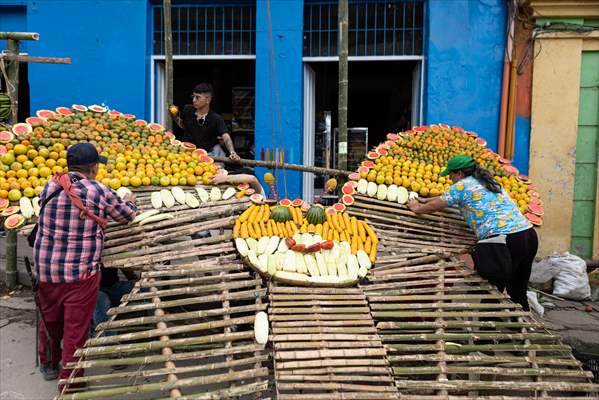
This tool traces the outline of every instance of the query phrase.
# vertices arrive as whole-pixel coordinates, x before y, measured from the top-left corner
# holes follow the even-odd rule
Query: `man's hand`
[[[136,204],[136,196],[132,193],[127,193],[123,198],[124,201],[126,202],[130,202],[134,204]]]
[[[411,211],[416,212],[417,209],[420,208],[420,204],[422,204],[416,199],[412,199],[408,201],[407,206]]]
[[[234,152],[230,152],[229,158],[236,161],[240,160],[240,157],[236,152],[232,151]]]
[[[222,174],[217,174],[209,178],[209,182],[212,184],[217,185],[228,182],[228,176],[225,174],[224,174],[220,173]]]

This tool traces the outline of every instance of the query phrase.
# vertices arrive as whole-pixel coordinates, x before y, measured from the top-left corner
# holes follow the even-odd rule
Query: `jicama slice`
[[[152,207],[156,209],[160,209],[161,208],[163,204],[162,197],[160,193],[161,192],[152,192],[151,197],[151,201]]]
[[[193,194],[189,193],[185,193],[185,203],[188,207],[193,208],[197,208],[200,206],[200,202],[198,200]]]
[[[201,187],[196,187],[196,191],[202,203],[203,202],[207,202],[210,200],[210,196],[208,192],[205,189]]]
[[[175,200],[171,192],[167,190],[164,189],[160,191],[161,198],[163,203],[166,208],[170,208],[174,206],[175,202]]]
[[[242,257],[248,256],[247,255],[249,251],[249,248],[247,244],[245,239],[240,238],[236,238],[235,241],[236,246],[237,250]]]
[[[185,193],[181,187],[176,186],[170,189],[173,196],[177,202],[183,205],[187,204],[186,203]]]
[[[258,344],[266,344],[268,340],[269,334],[269,328],[268,315],[263,311],[261,311],[256,314],[254,324],[254,333],[255,339]]]
[[[130,224],[134,224],[139,223],[145,219],[152,216],[160,213],[160,211],[155,209],[151,209],[153,210],[149,210],[137,215],[130,223]]]
[[[225,200],[227,200],[233,197],[236,193],[236,189],[232,187],[228,187],[224,192],[222,195],[222,199]]]
[[[27,197],[21,197],[19,201],[19,204],[22,215],[27,219],[31,218],[34,214],[34,210],[31,202],[29,198]]]
[[[222,198],[222,194],[219,188],[217,187],[213,187],[210,192],[210,200],[216,202],[214,201],[218,201]]]
[[[161,214],[157,214],[147,218],[140,222],[139,225],[145,225],[149,223],[152,223],[167,220],[174,219],[174,215],[172,214],[165,213]]]

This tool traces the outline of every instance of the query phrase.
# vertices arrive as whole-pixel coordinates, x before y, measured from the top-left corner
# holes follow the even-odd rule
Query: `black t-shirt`
[[[209,111],[204,119],[198,119],[195,113],[195,108],[191,105],[186,105],[183,110],[182,115],[182,119],[184,127],[183,141],[190,142],[194,144],[198,147],[210,152],[218,142],[220,136],[229,132],[222,117],[213,111]]]

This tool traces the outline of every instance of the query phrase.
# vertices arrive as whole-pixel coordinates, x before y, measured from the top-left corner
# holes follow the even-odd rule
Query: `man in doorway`
[[[211,85],[206,83],[200,83],[193,89],[192,100],[193,104],[186,104],[180,116],[178,112],[173,114],[173,119],[184,131],[183,141],[191,142],[198,147],[206,150],[211,156],[227,156],[220,142],[221,140],[231,159],[236,160],[240,159],[236,152],[230,135],[223,119],[220,115],[210,110],[210,105],[212,98],[213,90]]]

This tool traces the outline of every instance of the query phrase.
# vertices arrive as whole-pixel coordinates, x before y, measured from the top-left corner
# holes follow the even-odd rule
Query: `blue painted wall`
[[[503,55],[505,40],[506,8],[504,0],[429,0],[428,6],[429,28],[426,83],[425,92],[426,99],[425,119],[426,123],[443,122],[452,125],[459,125],[468,130],[475,131],[487,140],[489,146],[496,151],[500,108]]]
[[[302,154],[303,140],[302,123],[303,65],[302,60],[303,38],[303,2],[299,1],[257,0],[256,21],[256,75],[255,122],[255,154],[258,159],[263,148],[283,147],[288,154],[285,161],[302,164]],[[278,189],[281,197],[285,196],[291,198],[300,197],[302,188],[301,181],[301,174],[293,171],[277,174]],[[256,174],[261,180],[265,169],[256,169]],[[274,61],[270,54],[274,47]],[[272,32],[269,36],[269,25],[272,25]],[[268,15],[268,5],[270,5],[270,19]]]
[[[9,2],[0,0],[0,31],[6,32],[25,31],[27,28],[27,9],[25,1],[13,1]],[[0,40],[0,51],[6,50],[7,40]],[[21,51],[23,52],[27,51],[27,41],[21,41]]]
[[[63,57],[72,57],[72,65],[31,64],[29,71],[31,110],[69,106],[74,103],[87,105],[97,103],[104,103],[112,108],[142,117],[148,116],[147,110],[149,94],[148,53],[147,38],[149,33],[148,24],[148,3],[144,0],[44,0],[40,1],[29,1],[27,7],[27,30],[40,32],[40,41],[29,43],[28,50],[32,55]]]

